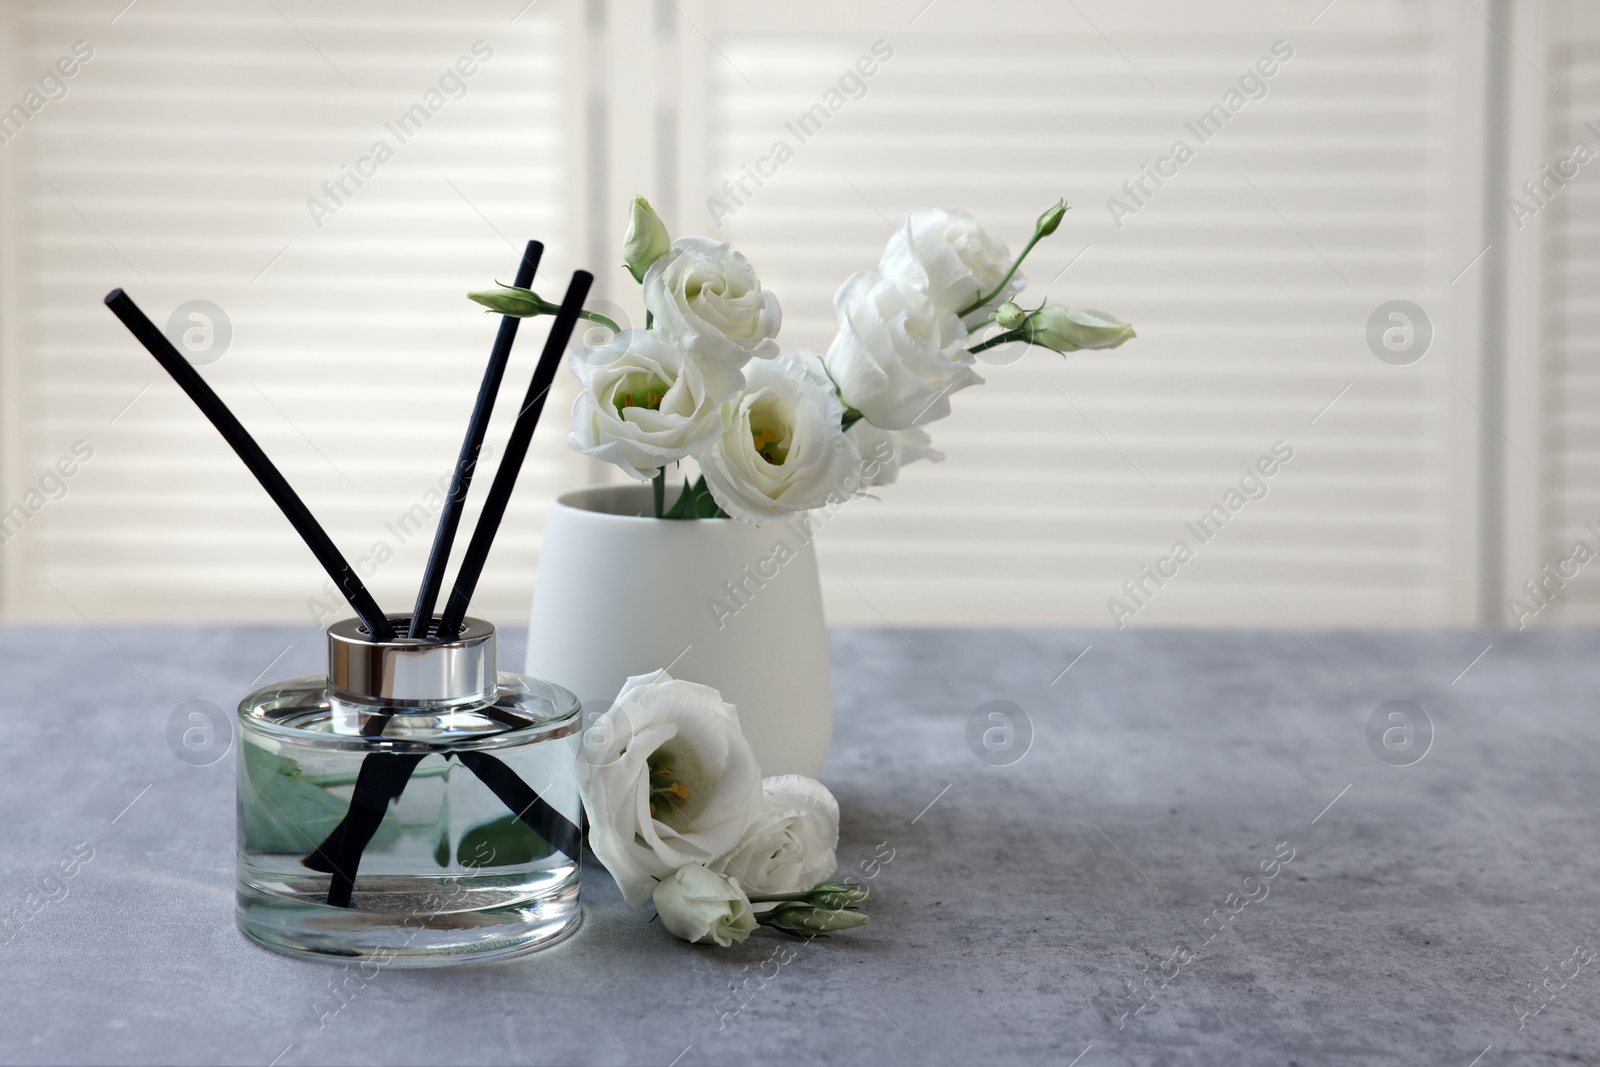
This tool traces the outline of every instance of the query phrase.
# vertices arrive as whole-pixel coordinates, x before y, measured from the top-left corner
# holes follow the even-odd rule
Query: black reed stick
[[[388,619],[332,540],[254,439],[187,360],[178,351],[120,287],[107,294],[103,301],[171,376],[222,435],[299,534],[376,641],[389,641],[395,635]]]
[[[381,824],[391,804],[400,796],[424,754],[373,754],[364,759],[348,813],[322,844],[302,862],[308,869],[331,874],[327,903],[333,907],[349,908],[360,858]],[[489,754],[469,750],[444,754],[447,760],[453,756],[484,783],[516,817],[563,855],[576,860],[582,843],[582,829],[532,790],[508,765]]]
[[[401,795],[413,772],[426,754],[374,754],[365,757],[359,772],[350,809],[331,835],[304,863],[309,869],[331,873],[327,904],[346,909],[350,904],[360,857],[383,821],[391,803]]]
[[[408,636],[414,639],[427,638],[433,614],[473,476],[499,389],[503,379],[520,321],[517,316],[505,315],[501,321],[470,419],[452,479],[449,495],[444,504],[410,623]],[[543,251],[542,242],[528,241],[513,284],[520,289],[530,289]]]
[[[480,517],[436,636],[446,641],[458,631],[528,449],[542,406],[594,278],[589,272],[576,271],[559,308]],[[364,759],[345,819],[304,862],[308,868],[332,873],[327,901],[333,907],[349,907],[354,881],[362,855],[390,802],[400,796],[417,764],[380,753],[369,753]],[[528,825],[570,856],[575,855],[580,832],[496,759],[465,761],[466,765]],[[385,711],[371,717],[361,730],[364,735],[380,736],[392,713]]]
[[[579,857],[582,839],[580,827],[550,805],[524,782],[508,765],[488,753],[468,750],[455,754],[461,763],[476,775],[519,819],[559,852],[573,860]]]
[[[580,270],[575,272],[555,318],[529,387],[525,401],[517,417],[473,535],[463,559],[438,631],[442,639],[453,637],[460,628],[499,526],[503,518],[558,366],[568,344],[593,280],[591,273]]]

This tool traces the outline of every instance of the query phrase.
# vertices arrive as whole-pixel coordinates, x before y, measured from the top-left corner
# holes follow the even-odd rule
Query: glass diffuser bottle
[[[187,359],[121,288],[108,292],[104,302],[214,426],[288,520],[359,618],[328,628],[329,672],[267,686],[246,697],[239,709],[237,921],[246,935],[269,948],[303,957],[422,966],[513,954],[553,942],[577,924],[581,809],[575,777],[581,710],[571,692],[541,681],[497,672],[494,627],[466,615],[556,374],[594,279],[588,271],[574,271],[544,345],[442,615],[433,614],[495,401],[517,333],[518,316],[502,316],[445,501],[414,612],[386,615],[304,502],[239,420]],[[516,288],[531,286],[544,245],[528,241],[516,274]]]
[[[399,637],[377,642],[356,618],[328,628],[328,672],[267,685],[246,697],[239,707],[237,921],[244,933],[269,948],[299,956],[347,961],[374,959],[395,966],[425,966],[520,953],[551,944],[579,922],[580,805],[575,774],[582,708],[571,692],[540,680],[496,671],[496,630],[487,622],[468,617],[453,640]],[[405,617],[392,617],[402,633]]]

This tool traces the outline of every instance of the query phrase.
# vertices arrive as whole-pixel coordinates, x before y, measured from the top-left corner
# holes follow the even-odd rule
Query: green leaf
[[[322,778],[304,775],[296,760],[244,741],[240,789],[247,791],[242,815],[246,846],[252,850],[270,853],[308,854],[321,844],[343,819],[351,801],[332,793]],[[387,847],[397,840],[407,824],[394,817],[391,809],[368,845],[369,850]],[[340,776],[329,776],[331,786],[350,784]],[[432,777],[440,772],[432,767],[412,777]]]
[[[523,864],[546,858],[554,854],[553,847],[515,815],[509,814],[475,824],[463,834],[457,849],[457,862],[464,867],[485,867]]]
[[[310,853],[333,831],[344,817],[348,804],[322,787],[303,780],[299,766],[294,760],[247,741],[243,743],[240,788],[247,793],[241,808],[245,846],[252,851],[295,854]]]
[[[716,502],[709,490],[702,475],[697,481],[694,487],[694,511],[695,517],[700,519],[715,518],[726,518],[730,517]]]
[[[671,508],[664,513],[663,518],[673,520],[690,520],[697,517],[695,511],[696,499],[690,484],[685,478],[683,490]]]

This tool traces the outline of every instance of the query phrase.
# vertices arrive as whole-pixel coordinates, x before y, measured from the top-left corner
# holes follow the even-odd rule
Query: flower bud
[[[790,904],[760,917],[761,923],[795,936],[812,937],[865,925],[870,921],[869,916],[858,911],[846,909],[822,909],[803,904]]]
[[[1064,200],[1058,200],[1057,204],[1051,207],[1038,218],[1036,225],[1036,231],[1040,237],[1049,236],[1056,232],[1068,208]]]
[[[553,308],[530,290],[502,285],[495,289],[469,292],[467,297],[494,312],[517,317],[531,317],[550,312]]]
[[[817,884],[808,894],[809,902],[818,908],[839,909],[867,900],[870,894],[866,887],[855,884],[829,881]]]
[[[1136,336],[1132,326],[1103,312],[1076,309],[1058,305],[1049,305],[1032,314],[1023,327],[1026,341],[1061,352],[1083,349],[1111,349]]]
[[[671,248],[670,235],[659,217],[643,196],[635,196],[631,204],[629,225],[624,238],[624,260],[627,268],[636,281],[642,282],[649,267]]]
[[[995,323],[1006,330],[1015,329],[1023,325],[1028,315],[1017,303],[1008,301],[1000,306],[995,313]]]

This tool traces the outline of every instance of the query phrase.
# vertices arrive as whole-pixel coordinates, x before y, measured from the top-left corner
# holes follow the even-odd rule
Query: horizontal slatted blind
[[[1061,358],[1037,348],[1014,365],[979,367],[989,383],[955,395],[953,417],[928,427],[949,461],[909,468],[899,484],[840,513],[820,541],[830,619],[866,623],[1108,623],[1107,600],[1183,537],[1197,552],[1132,624],[1381,625],[1454,621],[1451,532],[1456,501],[1448,453],[1455,398],[1442,356],[1399,369],[1375,359],[1364,338],[1367,317],[1381,302],[1404,297],[1433,310],[1439,338],[1460,342],[1470,325],[1449,320],[1449,282],[1469,258],[1453,245],[1462,188],[1478,180],[1446,144],[1465,97],[1453,84],[1453,12],[1440,6],[1353,0],[1311,24],[1314,8],[1286,12],[1283,5],[1143,5],[1012,3],[989,7],[909,4],[896,16],[835,3],[798,11],[718,4],[710,66],[707,196],[785,139],[795,153],[719,230],[745,252],[784,303],[786,344],[822,349],[833,334],[831,293],[851,271],[873,268],[891,226],[914,206],[965,206],[1020,248],[1038,211],[1065,193],[1074,204],[1064,228],[1030,260],[1028,297],[1106,309],[1134,321],[1142,336],[1118,352]],[[1202,545],[1183,528],[1223,496],[1281,438],[1296,456],[1213,542]],[[1184,125],[1214,104],[1277,39],[1289,39],[1296,54],[1216,137],[1203,145]],[[895,56],[805,144],[786,125],[817,102],[881,38]],[[1119,230],[1105,203],[1183,137],[1197,154]]]
[[[1600,190],[1592,172],[1600,164],[1588,163],[1565,187],[1546,186],[1552,204],[1538,212],[1546,221],[1546,372],[1542,402],[1547,414],[1543,444],[1551,460],[1550,473],[1558,488],[1540,484],[1546,501],[1541,557],[1535,566],[1556,565],[1572,556],[1576,540],[1600,549],[1600,538],[1585,526],[1600,526],[1600,253],[1595,246],[1600,236]],[[1586,122],[1600,125],[1600,17],[1582,5],[1559,5],[1577,19],[1568,32],[1550,43],[1548,70],[1559,89],[1552,91],[1543,158],[1552,163],[1568,155],[1577,140],[1600,152],[1600,138],[1584,126]],[[1513,587],[1513,594],[1532,614],[1532,624],[1567,623],[1593,624],[1600,620],[1600,583],[1593,563],[1577,568],[1577,577],[1563,586],[1532,571],[1514,576],[1514,586],[1526,581],[1543,583],[1535,597]],[[1509,191],[1531,207],[1539,206],[1521,188]]]
[[[563,25],[551,4],[463,3],[226,4],[162,0],[115,13],[99,2],[29,4],[23,53],[28,71],[44,71],[78,39],[95,48],[61,100],[49,103],[3,151],[20,153],[25,249],[20,395],[26,446],[13,490],[22,493],[79,439],[94,451],[92,458],[7,546],[13,613],[53,618],[265,618],[303,621],[324,580],[312,558],[219,438],[99,301],[122,284],[158,324],[190,298],[215,302],[231,321],[232,346],[201,372],[248,426],[353,562],[371,556],[372,588],[388,611],[409,610],[432,532],[428,489],[450,471],[497,321],[466,302],[464,291],[513,274],[523,240],[539,236],[550,246],[541,278],[569,270]],[[556,419],[541,431],[475,605],[477,612],[520,622],[529,600],[544,499],[576,477]],[[525,326],[490,442],[503,441],[544,334],[543,324]],[[358,188],[345,167],[368,174]]]

